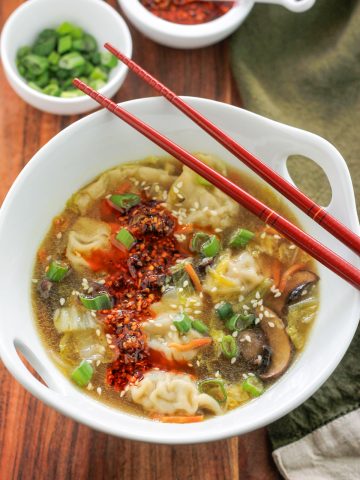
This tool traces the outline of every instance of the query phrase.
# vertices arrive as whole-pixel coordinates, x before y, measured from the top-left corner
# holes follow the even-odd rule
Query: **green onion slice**
[[[200,252],[203,245],[206,242],[210,239],[210,235],[207,234],[202,232],[199,232],[195,233],[192,239],[190,249],[195,252]]]
[[[112,300],[109,294],[105,292],[104,292],[94,297],[89,297],[82,295],[79,296],[81,302],[85,307],[86,308],[90,310],[107,310],[111,309],[113,305]]]
[[[62,262],[55,260],[49,264],[49,267],[46,273],[46,277],[50,280],[54,282],[59,282],[63,280],[71,268],[66,264]]]
[[[128,210],[134,206],[138,205],[141,201],[141,199],[139,195],[131,193],[128,193],[124,194],[115,194],[111,195],[109,199],[112,204],[116,207],[122,209]]]
[[[219,253],[220,249],[220,242],[218,238],[214,235],[211,235],[209,239],[202,245],[200,250],[203,255],[207,257],[214,257]]]
[[[207,325],[200,320],[193,320],[191,325],[193,329],[197,331],[202,334],[202,333],[206,333],[208,332],[208,328]]]
[[[249,376],[247,379],[242,382],[242,386],[245,391],[249,393],[253,397],[257,397],[261,395],[264,391],[264,385],[262,381],[258,378],[255,376]]]
[[[212,186],[211,182],[210,182],[201,176],[197,174],[195,178],[197,184],[204,186]]]
[[[208,379],[200,382],[198,386],[200,393],[205,393],[211,396],[220,403],[225,403],[227,399],[227,394],[223,380],[219,379]]]
[[[241,331],[247,328],[255,322],[256,316],[253,314],[242,314],[236,313],[238,314],[235,314],[226,321],[226,327],[231,331]]]
[[[183,313],[181,313],[176,316],[176,318],[173,322],[177,330],[181,333],[186,333],[190,330],[192,325],[192,321],[190,317]]]
[[[93,375],[93,368],[90,363],[89,363],[85,360],[80,363],[80,365],[72,372],[71,376],[72,380],[79,386],[82,387],[86,387],[89,383]]]
[[[117,233],[117,234],[115,238],[120,243],[129,251],[136,241],[136,240],[133,236],[127,229],[123,228]]]
[[[255,235],[255,233],[245,229],[238,229],[232,236],[229,243],[230,247],[244,247],[252,240]]]
[[[237,347],[235,339],[231,335],[227,335],[222,338],[221,342],[221,346],[222,352],[225,357],[229,359],[236,358],[238,354],[238,347]]]
[[[229,302],[223,302],[215,308],[216,312],[220,318],[220,319],[224,321],[233,316],[234,314],[234,312],[232,306]]]

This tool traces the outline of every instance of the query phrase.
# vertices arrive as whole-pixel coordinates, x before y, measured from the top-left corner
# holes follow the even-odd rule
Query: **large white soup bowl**
[[[262,396],[241,407],[226,414],[197,424],[163,424],[129,414],[108,406],[84,394],[67,379],[54,365],[39,337],[35,324],[30,294],[32,274],[36,252],[54,217],[62,211],[68,198],[81,187],[103,171],[118,164],[144,158],[149,155],[164,155],[163,151],[107,111],[99,111],[75,123],[57,135],[34,156],[18,177],[7,196],[0,211],[0,248],[1,256],[0,287],[0,355],[5,365],[15,378],[34,395],[60,412],[91,427],[117,436],[144,441],[174,444],[210,441],[244,433],[268,424],[289,412],[312,395],[331,374],[345,353],[355,332],[360,314],[360,296],[356,290],[319,264],[321,308],[305,349],[285,374]],[[344,160],[335,148],[323,139],[310,133],[277,123],[235,107],[213,101],[187,97],[187,101],[277,171],[289,178],[286,168],[286,160],[289,155],[299,154],[312,158],[325,170],[332,188],[332,199],[327,210],[355,231],[359,232],[351,180]],[[200,151],[217,155],[241,170],[246,170],[239,161],[162,98],[147,98],[124,103],[124,107],[190,151]],[[303,214],[293,207],[305,229],[356,266],[359,262],[356,256]],[[17,351],[21,351],[45,381],[47,386],[39,382],[22,363]]]

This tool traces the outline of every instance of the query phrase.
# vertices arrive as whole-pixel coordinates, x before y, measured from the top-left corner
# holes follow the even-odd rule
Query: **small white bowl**
[[[132,42],[129,30],[123,19],[115,10],[102,0],[32,0],[24,3],[13,12],[5,24],[1,36],[0,52],[6,76],[10,84],[17,94],[26,102],[43,111],[56,114],[67,115],[83,113],[94,109],[95,105],[91,99],[86,96],[67,99],[46,95],[28,86],[25,79],[19,74],[16,64],[16,54],[19,47],[26,45],[32,45],[37,35],[45,28],[54,28],[64,21],[68,21],[78,25],[96,38],[100,50],[106,41],[112,42],[128,56],[132,56]],[[104,95],[111,97],[117,92],[126,77],[127,69],[120,61],[116,68],[111,71],[109,81],[100,91]]]
[[[257,0],[239,0],[229,12],[222,16],[210,22],[196,25],[183,25],[163,20],[153,14],[142,5],[139,0],[117,0],[120,6],[132,24],[145,35],[156,42],[166,46],[185,49],[199,48],[211,45],[224,39],[236,30],[243,22],[250,12]],[[301,12],[307,10],[313,6],[316,0],[258,0],[258,3],[265,3],[281,5],[294,12]]]
[[[64,414],[93,428],[121,437],[144,441],[174,444],[203,442],[242,434],[268,424],[292,410],[312,395],[330,375],[341,360],[356,330],[360,314],[360,293],[323,266],[319,265],[321,306],[305,349],[282,378],[260,397],[228,413],[197,424],[166,424],[135,416],[105,405],[81,392],[56,368],[39,337],[35,324],[30,292],[32,274],[36,253],[54,217],[62,211],[69,197],[103,171],[124,162],[133,161],[151,155],[164,155],[164,151],[107,111],[99,111],[76,122],[58,134],[33,157],[15,181],[0,210],[0,251],[1,258],[0,281],[0,356],[5,365],[18,381],[34,395]],[[288,156],[298,154],[311,158],[321,166],[327,175],[332,189],[332,199],[326,210],[356,232],[360,232],[350,176],[344,160],[336,149],[325,140],[313,134],[284,125],[232,106],[204,99],[188,97],[184,99],[279,173],[289,179],[286,163]],[[236,158],[161,97],[125,102],[124,107],[190,151],[201,151],[216,155],[243,171],[248,171]],[[297,209],[292,207],[305,229],[354,265],[359,266],[359,258]],[[16,349],[22,351],[48,386],[39,382],[22,363]]]

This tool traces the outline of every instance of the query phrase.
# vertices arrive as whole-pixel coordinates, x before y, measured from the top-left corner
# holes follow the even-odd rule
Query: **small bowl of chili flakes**
[[[233,32],[243,21],[249,13],[253,5],[253,0],[243,0],[239,2],[226,1],[182,0],[117,0],[123,11],[133,25],[145,35],[156,42],[170,47],[188,49],[204,47],[219,42]]]
[[[235,31],[243,22],[250,12],[256,2],[261,0],[208,1],[204,0],[118,0],[119,5],[132,24],[145,35],[156,42],[170,47],[188,49],[204,47],[219,42]],[[294,12],[302,12],[312,7],[316,0],[266,0],[266,3],[281,5]]]

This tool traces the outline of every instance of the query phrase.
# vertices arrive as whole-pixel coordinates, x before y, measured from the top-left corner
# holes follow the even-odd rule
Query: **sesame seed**
[[[266,233],[264,231],[262,234],[261,232],[260,238],[263,239],[266,237]]]
[[[250,373],[249,371],[248,376],[253,377],[255,376],[255,374],[251,372]]]
[[[189,285],[189,281],[187,280],[186,279],[183,283],[183,287],[185,288]]]
[[[99,279],[97,282],[98,284],[103,285],[105,284],[105,279]]]
[[[33,278],[32,281],[32,283],[37,284],[38,283],[38,279]]]
[[[160,189],[159,185],[155,185],[154,190],[156,191],[154,192],[159,192],[160,190]]]
[[[121,398],[125,396],[126,393],[124,389],[122,392],[121,390],[120,396]]]
[[[274,294],[274,298],[277,298],[281,296],[282,295],[280,291],[279,291]]]
[[[276,325],[272,322],[268,322],[269,327],[274,328],[275,326]]]
[[[308,292],[306,289],[301,292],[301,296],[305,296]]]
[[[215,286],[211,288],[211,292],[216,292],[218,290],[216,286]]]
[[[260,299],[260,295],[259,291],[256,291],[255,297],[257,298],[255,299]]]
[[[215,376],[216,378],[220,377],[220,373],[219,370],[215,372]]]
[[[60,298],[59,302],[62,307],[64,305],[66,301],[65,298],[61,297],[63,298]]]
[[[244,337],[247,342],[251,343],[251,337],[249,335],[245,335]]]
[[[175,304],[171,304],[170,307],[174,309],[177,309],[178,307],[179,306]]]
[[[254,322],[255,325],[258,325],[260,322],[260,318],[256,318]]]
[[[101,395],[102,393],[102,388],[100,387],[99,386],[96,390],[98,395]]]
[[[242,373],[242,377],[245,379],[249,378],[248,377],[248,375],[244,373],[243,375]]]
[[[288,247],[290,250],[296,249],[297,248],[296,245],[292,244]]]
[[[220,228],[219,228],[215,228],[215,232],[218,233],[220,233],[224,230]]]
[[[259,313],[259,319],[262,320],[264,316],[264,314],[263,313]]]
[[[200,205],[198,201],[195,201],[194,203],[194,207],[195,209],[199,209]]]
[[[238,335],[238,331],[234,331],[232,334],[232,335],[235,339]]]
[[[177,183],[177,187],[180,189],[183,185],[183,182],[181,181]]]
[[[236,357],[235,357],[231,358],[231,359],[230,363],[233,364],[236,362]]]
[[[86,388],[86,389],[90,391],[94,389],[94,388],[91,382],[89,382]]]
[[[98,367],[101,363],[101,361],[99,360],[96,361],[96,366]]]
[[[272,236],[276,239],[281,239],[281,236],[280,236],[276,234],[275,234]]]
[[[197,359],[196,364],[199,368],[200,366],[200,361],[198,360]]]
[[[58,232],[56,235],[57,240],[58,239],[61,239],[62,237],[62,232]]]
[[[243,310],[247,311],[251,308],[247,305],[243,305],[242,309],[243,307]]]

